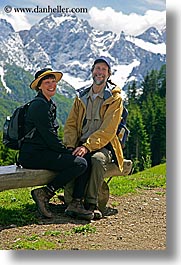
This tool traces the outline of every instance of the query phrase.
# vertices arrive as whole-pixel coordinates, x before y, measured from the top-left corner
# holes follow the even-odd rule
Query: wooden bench
[[[0,191],[27,187],[42,186],[47,184],[52,181],[55,176],[56,176],[56,172],[51,171],[47,170],[43,170],[27,169],[18,167],[15,165],[11,165],[7,166],[0,166]],[[106,172],[104,177],[118,176],[127,175],[129,174],[132,168],[132,161],[130,160],[124,160],[124,169],[122,173],[119,171],[118,167],[114,164],[113,163],[109,165],[108,169]]]
[[[21,168],[14,165],[8,166],[0,166],[0,190],[1,192],[6,190],[22,188],[28,187],[41,186],[45,185],[52,181],[56,175],[56,172],[40,169],[42,170],[29,169]],[[123,172],[120,172],[119,168],[113,163],[109,164],[106,172],[105,173],[104,178],[109,178],[107,182],[105,180],[99,190],[98,197],[98,207],[103,213],[109,199],[109,188],[108,183],[113,176],[122,176],[127,175],[131,172],[132,168],[132,160],[124,160],[123,168]],[[67,205],[72,199],[73,186],[70,181],[66,186],[64,190],[64,196],[59,195],[59,199],[62,199]]]

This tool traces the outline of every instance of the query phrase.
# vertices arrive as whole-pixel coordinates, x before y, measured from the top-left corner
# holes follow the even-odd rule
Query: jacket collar
[[[39,91],[37,95],[36,96],[36,97],[40,97],[46,100],[48,104],[53,104],[56,108],[56,104],[52,98],[51,98],[49,102],[46,97],[45,97],[41,91]]]
[[[92,85],[91,88],[86,95],[87,95],[87,98],[90,97],[92,98],[94,94],[93,92]],[[104,88],[98,93],[97,94],[100,98],[104,98]]]
[[[109,84],[107,81],[106,86],[104,89],[103,97],[104,99],[105,100],[112,96],[112,94],[113,96],[112,91],[116,86],[115,84]],[[92,87],[92,85],[88,87],[84,87],[78,90],[77,89],[78,97],[80,97],[82,100],[86,95],[86,98],[89,92]]]

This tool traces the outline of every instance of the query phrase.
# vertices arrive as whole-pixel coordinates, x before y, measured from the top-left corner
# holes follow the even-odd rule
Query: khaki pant
[[[91,155],[91,165],[92,163],[91,175],[87,185],[87,189],[85,191],[85,195],[84,199],[86,203],[90,203],[95,204],[97,205],[98,201],[98,197],[99,189],[101,188],[104,181],[104,177],[103,177],[107,168],[107,164],[111,163],[112,161],[112,156],[111,151],[105,148],[103,148]],[[64,198],[66,203],[69,204],[72,199],[72,196],[74,184],[74,180],[73,180],[66,185],[64,191]]]

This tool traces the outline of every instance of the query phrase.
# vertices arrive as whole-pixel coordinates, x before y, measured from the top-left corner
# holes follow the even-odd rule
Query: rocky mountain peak
[[[79,18],[75,15],[69,14],[62,14],[50,14],[42,19],[28,30],[18,32],[14,32],[12,26],[4,21],[0,22],[0,32],[4,31],[4,27],[6,27],[8,41],[5,42],[3,37],[0,41],[0,47],[3,52],[0,56],[0,67],[5,62],[18,65],[34,74],[38,69],[49,66],[54,69],[61,70],[64,74],[63,78],[75,88],[79,88],[83,85],[91,80],[91,74],[90,70],[93,62],[96,58],[102,55],[110,57],[112,65],[112,73],[116,76],[116,80],[120,86],[124,89],[129,81],[135,78],[139,83],[144,79],[145,70],[160,69],[161,65],[166,63],[166,53],[165,48],[166,30],[159,31],[155,28],[151,28],[147,30],[142,34],[138,36],[132,36],[126,35],[122,30],[121,34],[116,34],[110,31],[102,31],[92,28],[88,21]],[[19,57],[21,60],[17,60]]]
[[[14,32],[14,30],[11,24],[4,19],[0,19],[0,41],[1,41],[7,38],[10,34]]]
[[[164,31],[163,32],[159,31],[154,27],[150,27],[152,28],[147,29],[144,33],[137,36],[137,38],[144,40],[148,42],[156,44],[161,43],[165,42],[164,41],[164,39],[162,35],[163,35]]]

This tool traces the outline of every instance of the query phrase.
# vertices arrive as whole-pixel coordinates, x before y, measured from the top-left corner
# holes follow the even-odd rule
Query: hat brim
[[[110,64],[107,59],[101,58],[99,58],[95,60],[94,65],[98,63],[105,63],[108,67],[110,70],[111,68]]]
[[[31,82],[30,87],[32,89],[36,89],[38,84],[41,79],[47,75],[49,75],[53,74],[55,76],[56,82],[59,82],[61,79],[63,75],[61,72],[49,71],[49,70],[47,71],[42,74],[37,78]]]

